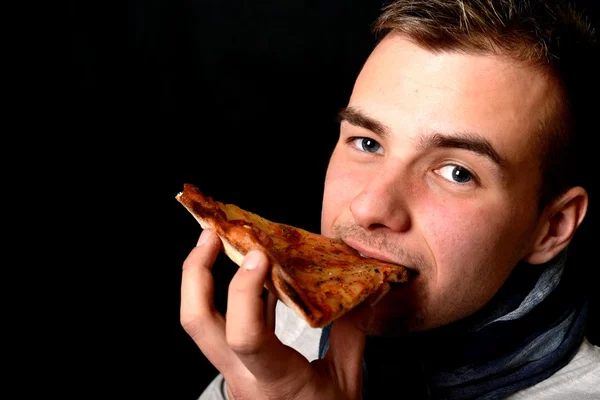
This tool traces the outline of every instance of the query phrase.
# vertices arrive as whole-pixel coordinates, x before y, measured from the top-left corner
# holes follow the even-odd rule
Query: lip
[[[416,272],[409,266],[392,257],[390,257],[383,253],[375,249],[366,246],[360,242],[349,238],[342,238],[342,241],[359,252],[362,256],[379,260],[384,262],[402,266],[414,272]]]

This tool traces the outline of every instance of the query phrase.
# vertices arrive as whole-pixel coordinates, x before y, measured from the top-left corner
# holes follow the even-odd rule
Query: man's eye
[[[435,172],[444,178],[452,182],[463,184],[468,183],[474,180],[474,176],[465,168],[461,166],[457,165],[450,164],[438,169]]]
[[[355,147],[359,150],[370,153],[375,153],[382,154],[383,150],[380,144],[376,141],[370,138],[364,137],[353,137],[348,141]]]

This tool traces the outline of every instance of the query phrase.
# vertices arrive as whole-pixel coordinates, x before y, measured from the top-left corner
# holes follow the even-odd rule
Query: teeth
[[[360,256],[364,258],[369,258],[363,254],[364,253],[358,252]]]

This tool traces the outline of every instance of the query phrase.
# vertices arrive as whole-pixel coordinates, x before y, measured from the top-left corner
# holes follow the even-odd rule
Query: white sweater
[[[506,399],[513,400],[600,400],[600,347],[593,345],[586,339],[582,343],[577,353],[570,363],[545,380],[533,386],[515,393]],[[295,349],[302,354],[310,361],[318,358],[318,349],[321,329],[312,328],[289,308],[279,301],[276,308],[276,326],[275,333],[283,343]],[[207,387],[198,400],[228,400],[223,377],[219,373]]]

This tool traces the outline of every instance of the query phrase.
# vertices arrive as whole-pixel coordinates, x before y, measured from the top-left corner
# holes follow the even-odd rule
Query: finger
[[[383,283],[378,290],[358,306],[334,322],[331,329],[327,353],[324,358],[327,362],[330,373],[334,374],[340,389],[347,398],[360,398],[359,394],[362,393],[362,366],[363,356],[366,340],[366,334],[373,323],[373,308],[390,290],[389,284]]]
[[[275,331],[276,317],[276,307],[278,299],[275,294],[265,289],[263,296],[263,300],[265,304],[264,308],[265,322],[267,329],[274,332]]]
[[[332,326],[329,339],[329,347],[325,357],[328,362],[330,370],[335,376],[336,380],[341,391],[345,394],[347,398],[359,398],[362,391],[362,362],[366,339],[366,334],[356,323],[350,316],[346,317],[343,316],[335,321]]]
[[[214,284],[211,269],[221,248],[221,241],[213,231],[206,229],[202,233],[197,245],[190,253],[183,264],[181,291],[180,320],[183,328],[190,336],[213,365],[222,372],[230,368],[235,362],[233,354],[228,348],[225,337],[225,320],[216,310],[214,304]]]
[[[240,268],[232,279],[229,290],[226,329],[227,341],[230,347],[245,366],[258,380],[265,383],[278,379],[283,376],[289,371],[298,368],[301,362],[307,363],[306,359],[300,354],[281,343],[274,333],[274,327],[272,321],[266,321],[265,305],[262,294],[269,266],[269,261],[265,254],[258,250],[251,250],[245,257]],[[269,308],[274,308],[275,301],[271,300],[273,304]]]
[[[227,305],[227,339],[239,352],[248,352],[253,350],[249,345],[256,344],[265,336],[266,326],[264,315],[264,309],[265,305],[262,298],[268,269],[268,259],[260,250],[251,250],[245,257],[240,268],[230,282]]]
[[[214,283],[211,271],[213,265],[220,250],[221,243],[217,235],[213,232],[209,230],[203,230],[197,245],[190,253],[183,264],[181,292],[181,304],[180,313],[182,319],[207,318],[213,317],[215,311],[213,299],[214,293]]]
[[[227,397],[230,400],[235,400],[235,398],[228,384],[225,382]]]

